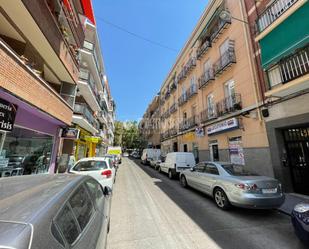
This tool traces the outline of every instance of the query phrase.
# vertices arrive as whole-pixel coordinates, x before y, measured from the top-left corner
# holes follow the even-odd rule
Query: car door
[[[96,248],[105,248],[105,246],[107,238],[108,228],[108,224],[110,220],[111,197],[110,195],[106,196],[104,196],[102,187],[98,182],[93,179],[88,179],[85,183],[96,209],[99,213],[96,227],[98,227],[99,234],[98,235]]]
[[[202,179],[201,175],[205,170],[205,163],[201,162],[194,167],[194,171],[189,171],[191,172],[186,173],[187,177],[187,180],[188,184],[194,188],[199,189],[197,190],[203,191]]]
[[[202,174],[201,172],[201,176],[204,192],[210,195],[212,195],[212,190],[219,176],[219,172],[215,164],[210,163],[206,163],[205,166],[205,170]]]

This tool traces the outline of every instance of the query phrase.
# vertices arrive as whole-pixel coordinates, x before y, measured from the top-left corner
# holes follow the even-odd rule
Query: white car
[[[69,173],[84,175],[88,175],[96,179],[102,186],[103,187],[107,186],[111,188],[112,189],[115,178],[116,172],[115,168],[113,166],[112,161],[110,158],[102,157],[91,157],[89,158],[84,158],[76,162],[74,166],[69,170]]]
[[[193,167],[195,167],[196,164],[195,159],[193,153],[187,152],[171,152],[173,153],[168,153],[166,157],[165,162],[160,163],[159,170],[159,172],[163,172],[167,173],[170,179],[174,178],[180,174],[183,170],[189,169]]]
[[[154,159],[154,160],[158,160],[159,159],[161,155],[161,151],[160,149],[156,149],[148,148],[149,149],[144,149],[142,153],[141,159],[143,164],[148,165],[150,165],[150,161]]]

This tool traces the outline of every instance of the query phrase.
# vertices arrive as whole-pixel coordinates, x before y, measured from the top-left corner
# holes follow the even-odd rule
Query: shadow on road
[[[139,167],[152,178],[160,179],[153,182],[158,187],[179,207],[209,236],[222,248],[236,249],[273,248],[293,248],[306,249],[298,240],[294,233],[288,216],[282,214],[275,210],[258,210],[234,208],[228,211],[224,211],[217,208],[212,198],[202,193],[191,188],[186,189],[182,188],[177,180],[170,180],[167,176],[156,171],[149,166],[141,165],[139,160],[133,160]]]

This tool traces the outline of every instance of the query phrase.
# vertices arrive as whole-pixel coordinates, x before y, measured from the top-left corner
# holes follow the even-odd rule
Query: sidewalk
[[[305,202],[309,203],[309,196],[301,195],[293,193],[285,193],[285,200],[284,204],[280,207],[279,206],[278,210],[286,214],[290,215],[292,212],[295,205],[301,202]]]

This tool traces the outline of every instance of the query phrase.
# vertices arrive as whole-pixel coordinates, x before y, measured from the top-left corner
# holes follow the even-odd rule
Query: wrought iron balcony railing
[[[187,92],[188,99],[189,99],[198,93],[198,91],[197,84],[194,83],[193,85],[192,83],[187,91],[188,93]]]
[[[208,83],[215,79],[214,72],[214,70],[212,66],[211,68],[210,68],[204,72],[198,80],[199,84],[199,88],[205,87]]]
[[[75,103],[74,108],[74,113],[82,115],[95,129],[99,129],[100,125],[98,121],[95,118],[90,110],[86,104],[82,103]]]
[[[177,104],[175,103],[173,103],[170,108],[170,114],[172,114],[176,112],[177,110]]]
[[[215,43],[218,39],[219,37],[223,32],[231,23],[231,17],[230,19],[226,19],[224,20],[218,17],[218,19],[217,23],[211,31],[210,41],[213,43]]]
[[[227,97],[218,102],[217,102],[216,106],[217,116],[222,116],[242,109],[241,95],[237,93]]]
[[[196,117],[195,115],[191,117],[182,121],[179,126],[179,130],[181,131],[185,131],[193,128],[198,124],[197,115]]]
[[[263,13],[259,15],[258,21],[257,21],[259,32],[261,32],[263,31],[274,22],[284,13],[297,2],[300,0],[275,0],[271,5],[267,7]]]
[[[295,53],[288,57],[284,58],[280,61],[274,66],[268,70],[267,71],[268,78],[269,80],[270,88],[276,85],[281,84],[285,84],[295,79],[303,76],[304,75],[309,73],[309,46],[308,46],[304,48]]]
[[[183,93],[179,98],[178,101],[178,105],[181,106],[183,105],[188,101],[187,92]]]
[[[197,59],[200,60],[208,50],[211,46],[211,42],[209,40],[205,40],[197,50]]]
[[[234,45],[231,45],[228,50],[222,54],[218,61],[214,64],[215,75],[218,75],[225,71],[225,70],[233,64],[236,63],[236,58],[235,54]],[[230,42],[232,42],[231,40]]]
[[[201,112],[200,115],[200,121],[203,123],[213,119],[217,117],[216,111],[214,105],[213,107],[209,107]]]

